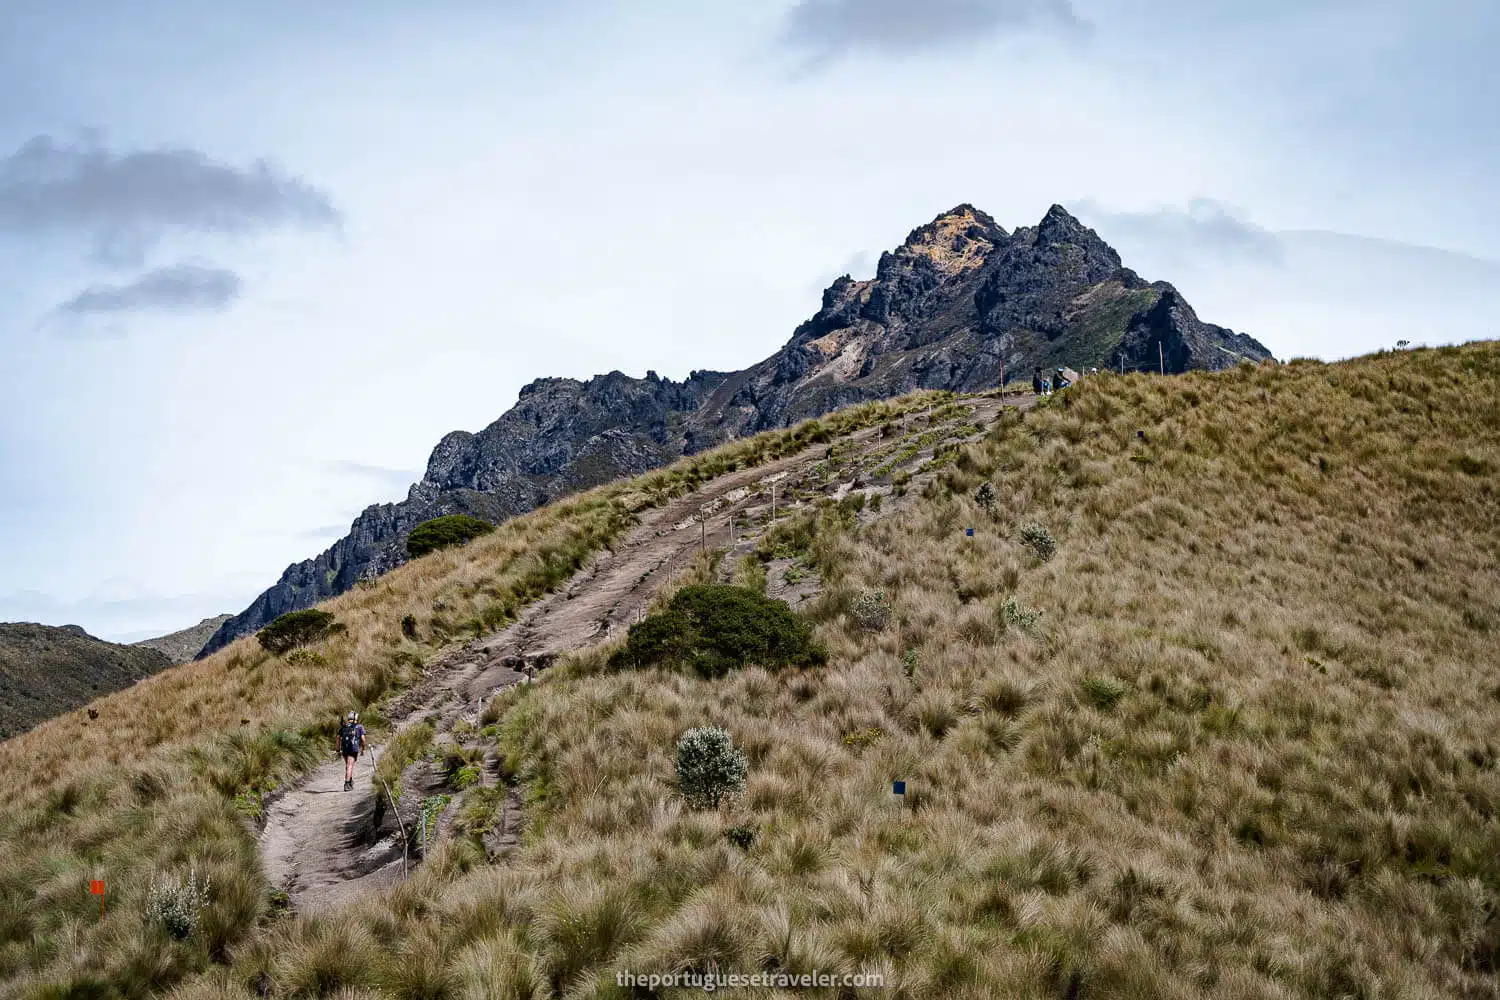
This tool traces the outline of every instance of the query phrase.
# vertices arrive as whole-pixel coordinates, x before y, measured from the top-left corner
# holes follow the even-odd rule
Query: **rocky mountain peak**
[[[205,654],[289,611],[309,606],[405,561],[404,539],[413,526],[428,518],[459,512],[498,522],[580,489],[646,471],[718,443],[822,414],[860,401],[892,397],[919,388],[977,391],[1036,366],[1105,366],[1143,370],[1229,367],[1242,357],[1257,361],[1270,353],[1251,338],[1201,322],[1170,285],[1150,284],[1122,267],[1118,253],[1061,206],[1053,206],[1037,226],[1008,232],[978,208],[964,203],[913,230],[901,245],[883,254],[873,280],[839,277],[823,294],[821,307],[778,352],[742,372],[693,371],[684,382],[612,372],[589,380],[542,378],[527,384],[515,405],[478,433],[456,431],[444,437],[430,457],[426,474],[401,503],[371,506],[357,519],[348,535],[318,557],[294,565],[244,613],[225,623],[204,648]]]
[[[885,256],[892,257],[891,265],[906,264],[915,258],[929,263],[945,276],[952,276],[975,270],[982,266],[995,247],[1007,240],[1007,233],[990,216],[968,204],[963,204],[938,216],[930,223],[913,230],[899,249],[892,254],[883,256],[882,265],[886,264]]]
[[[518,397],[522,398],[549,391],[556,391],[565,387],[579,387],[577,380],[560,377],[541,377],[525,385],[519,390]]]
[[[1116,269],[1123,265],[1118,253],[1111,247],[1092,229],[1086,226],[1060,205],[1053,204],[1035,231],[1035,246],[1042,247],[1070,245],[1081,248],[1088,258],[1106,263]]]

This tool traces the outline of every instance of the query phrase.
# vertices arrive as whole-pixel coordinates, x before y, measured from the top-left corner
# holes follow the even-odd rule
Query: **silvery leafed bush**
[[[747,760],[744,753],[736,747],[728,730],[716,727],[699,727],[687,731],[678,742],[676,767],[679,787],[689,804],[695,808],[716,808],[725,797],[744,790],[747,770]]]
[[[207,907],[209,900],[210,880],[206,877],[200,880],[194,869],[184,877],[159,876],[153,879],[147,895],[147,920],[158,925],[174,938],[184,940],[191,936],[197,925],[200,914]]]

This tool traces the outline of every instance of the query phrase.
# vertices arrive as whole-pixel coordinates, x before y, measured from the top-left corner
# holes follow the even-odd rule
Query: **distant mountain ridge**
[[[1127,268],[1112,248],[1060,206],[1053,206],[1038,225],[1007,232],[983,212],[965,203],[913,231],[901,246],[882,255],[873,279],[839,278],[824,292],[821,307],[778,352],[740,373],[694,372],[680,384],[650,373],[640,380],[615,372],[588,380],[541,378],[523,388],[516,405],[479,433],[452,431],[434,448],[424,476],[401,502],[367,507],[344,538],[313,559],[293,565],[246,610],[221,626],[199,655],[207,655],[289,611],[308,607],[404,562],[404,537],[416,524],[441,514],[464,513],[499,522],[571,492],[639,473],[730,439],[786,425],[861,401],[894,396],[919,388],[972,391],[1031,376],[1032,369],[1063,366],[1181,371],[1230,367],[1240,359],[1265,360],[1271,353],[1252,337],[1201,321],[1176,289],[1166,282],[1149,283]]]
[[[173,665],[164,653],[153,649],[114,644],[93,637],[77,624],[56,627],[30,623],[0,624],[0,740],[15,736],[50,718],[68,712]]]
[[[202,620],[194,626],[164,635],[131,643],[133,646],[153,649],[163,653],[175,664],[189,661],[195,658],[206,643],[222,625],[234,617],[230,613]]]

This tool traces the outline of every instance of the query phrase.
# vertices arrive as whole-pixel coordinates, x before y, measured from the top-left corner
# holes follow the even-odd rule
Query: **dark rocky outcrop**
[[[0,740],[15,736],[47,720],[80,707],[173,665],[168,656],[154,649],[110,643],[94,637],[76,624],[56,627],[30,623],[0,624]]]
[[[355,521],[351,533],[317,558],[294,565],[247,610],[224,625],[203,650],[206,655],[286,612],[307,607],[403,562],[405,533],[425,519],[458,512],[498,522],[568,493],[658,466],[730,439],[785,425],[860,401],[889,397],[920,388],[978,390],[1016,379],[1028,382],[1033,367],[1157,369],[1160,354],[1169,372],[1229,367],[1241,358],[1262,361],[1270,352],[1246,335],[1201,322],[1172,285],[1147,282],[1126,267],[1112,247],[1058,205],[1036,225],[1008,233],[987,214],[963,204],[913,231],[901,246],[881,256],[874,279],[838,278],[824,293],[821,307],[774,356],[738,373],[696,372],[680,384],[649,373],[641,380],[615,372],[588,380],[540,379],[524,387],[515,406],[479,433],[452,432],[434,448],[424,477],[401,503],[372,506]]]

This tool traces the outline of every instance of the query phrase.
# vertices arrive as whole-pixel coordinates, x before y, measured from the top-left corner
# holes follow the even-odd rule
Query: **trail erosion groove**
[[[788,457],[721,475],[698,489],[645,512],[625,539],[577,572],[566,584],[530,606],[512,626],[444,653],[433,661],[422,681],[393,700],[389,710],[396,734],[421,721],[433,721],[439,748],[463,746],[454,729],[460,721],[476,724],[487,700],[565,655],[623,634],[660,589],[691,564],[701,550],[729,550],[734,557],[752,551],[769,515],[774,483],[778,516],[793,514],[814,494],[841,497],[851,490],[850,482],[822,467],[829,449],[825,442]],[[372,780],[375,761],[390,742],[358,760],[353,791],[343,792],[344,765],[330,744],[329,760],[269,803],[260,840],[264,866],[271,885],[286,892],[293,908],[304,913],[322,910],[396,884],[417,860],[418,844],[405,844],[383,788]],[[502,823],[482,838],[493,856],[519,843],[521,800],[517,788],[506,789]],[[1005,405],[1031,406],[1029,396],[1006,402],[987,396],[961,400],[972,410],[936,426],[956,428],[968,423],[987,426]],[[404,817],[420,797],[443,787],[435,767],[413,765],[400,808]],[[847,435],[850,458],[869,458],[890,445],[877,425]],[[460,798],[457,794],[428,831],[429,840],[451,835],[452,817]],[[896,463],[898,469],[914,470],[932,456],[936,445],[928,444]],[[934,430],[919,413],[902,422],[902,433]],[[484,757],[478,787],[495,787],[493,761]],[[773,581],[772,595],[804,600],[812,590],[781,594]],[[871,481],[872,492],[890,494],[891,486]],[[882,509],[887,516],[904,505],[891,502]],[[408,819],[405,833],[415,842],[418,834]]]

